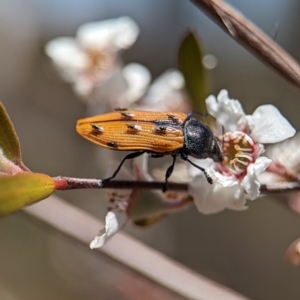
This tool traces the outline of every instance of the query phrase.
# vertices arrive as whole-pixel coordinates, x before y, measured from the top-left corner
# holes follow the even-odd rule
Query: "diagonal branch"
[[[153,249],[136,240],[125,233],[120,232],[115,235],[113,239],[103,247],[97,250],[107,255],[113,259],[138,272],[148,278],[187,299],[218,300],[245,300],[249,299],[201,275],[196,273],[184,266]],[[53,195],[47,199],[24,209],[27,213],[43,221],[63,233],[85,244],[89,244],[96,231],[105,225],[102,222],[79,208],[68,203]],[[154,287],[144,281],[143,291]],[[130,287],[134,290],[139,282]],[[155,299],[165,299],[160,296]],[[126,276],[130,276],[129,272]]]
[[[283,49],[243,15],[232,7],[220,0],[190,0],[200,7],[211,17],[233,38],[239,43],[246,47],[265,63],[270,66],[271,66],[285,78],[300,89],[300,65]]]

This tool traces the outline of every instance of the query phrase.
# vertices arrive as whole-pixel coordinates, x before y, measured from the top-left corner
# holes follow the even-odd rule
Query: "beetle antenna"
[[[222,136],[221,149],[223,150],[224,143],[224,139],[225,129],[223,125],[222,126]]]
[[[194,114],[198,115],[202,117],[208,117],[209,115],[207,112],[207,110],[205,113],[198,111],[194,111],[194,110],[187,115],[190,117]]]

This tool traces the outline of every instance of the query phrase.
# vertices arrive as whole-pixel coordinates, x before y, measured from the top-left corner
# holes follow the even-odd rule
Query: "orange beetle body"
[[[143,150],[151,152],[165,154],[166,152],[171,153],[182,148],[184,144],[184,137],[182,125],[188,116],[183,113],[168,113],[141,111],[127,111],[119,111],[82,119],[77,122],[77,132],[90,141],[103,147],[115,150],[132,151],[138,151]]]
[[[77,125],[77,132],[85,138],[96,144],[109,149],[123,151],[135,151],[124,158],[116,171],[111,177],[105,180],[109,180],[115,177],[125,160],[134,158],[146,152],[153,157],[160,157],[166,155],[173,155],[173,162],[166,172],[166,185],[168,177],[172,174],[177,155],[180,155],[182,159],[187,161],[196,167],[203,171],[209,183],[212,183],[212,180],[203,168],[195,164],[188,159],[188,155],[201,159],[209,157],[217,162],[221,162],[223,158],[217,139],[208,126],[199,120],[194,118],[189,114],[174,112],[162,112],[140,111],[118,109],[114,112],[87,118],[78,120]]]

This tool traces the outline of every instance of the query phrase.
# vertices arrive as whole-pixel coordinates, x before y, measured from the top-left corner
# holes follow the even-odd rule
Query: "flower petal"
[[[67,37],[61,37],[52,40],[46,44],[45,49],[46,54],[52,59],[55,65],[60,71],[62,76],[66,81],[73,82],[76,78],[79,73],[89,64],[89,60],[85,53],[82,51],[75,40],[75,39]]]
[[[92,104],[97,106],[101,105],[102,107],[104,103],[113,109],[117,107],[126,107],[126,103],[121,102],[123,101],[122,94],[123,96],[126,91],[128,87],[126,80],[123,75],[121,67],[116,64],[113,70],[107,70],[97,74],[98,77],[96,82],[94,84],[94,88],[92,98],[88,101]]]
[[[78,77],[74,78],[73,86],[74,90],[77,94],[78,95],[84,97],[88,97],[92,92],[94,88],[95,83],[91,80],[90,80],[88,76],[84,76],[84,74],[79,75],[78,73]]]
[[[281,165],[288,169],[288,170],[299,174],[300,172],[300,132],[298,132],[295,136],[291,138],[280,143],[275,144],[268,147],[267,149],[266,156],[272,159],[273,162]]]
[[[127,220],[127,216],[126,216],[125,212],[119,212],[109,211],[106,216],[105,221],[105,228],[99,231],[99,235],[95,237],[93,241],[89,244],[91,249],[98,248],[102,247],[114,234],[116,234],[121,227],[124,226]]]
[[[259,195],[260,183],[258,180],[257,176],[266,170],[266,169],[272,161],[272,160],[266,157],[259,157],[255,162],[254,164],[250,164],[247,169],[247,174],[244,178],[242,182],[242,186],[243,186],[245,191],[249,196],[251,200],[252,200],[256,199]]]
[[[262,105],[257,108],[252,115],[246,116],[250,129],[252,137],[261,143],[274,143],[282,141],[294,135],[296,131],[295,130],[284,116],[280,112],[275,106],[271,105]]]
[[[245,114],[242,107],[240,102],[238,100],[230,99],[228,96],[228,91],[224,89],[221,90],[216,99],[216,97],[212,95],[206,99],[206,104],[208,112],[217,119],[217,122],[221,125],[225,127],[225,131],[238,131],[243,123]]]
[[[197,208],[201,213],[206,214],[210,214],[219,212],[227,208],[234,210],[239,210],[241,211],[247,209],[246,205],[246,198],[243,189],[239,184],[237,180],[224,176],[217,172],[215,172],[215,178],[216,182],[211,185],[207,183],[205,178],[202,174],[197,176],[189,183],[188,192],[194,198],[194,202]]]
[[[131,18],[127,17],[120,17],[122,18],[111,19],[103,21],[87,23],[79,27],[77,32],[77,36],[79,41],[82,46],[87,48],[100,50],[112,48],[111,50],[127,49],[135,42],[139,33],[139,29],[137,25]]]
[[[144,99],[139,109],[147,110],[164,111],[177,111],[186,110],[188,103],[186,95],[183,92],[183,90],[185,83],[183,75],[178,70],[174,69],[169,69],[162,74],[157,78],[154,81],[150,87],[147,94]],[[190,110],[190,108],[187,109]]]
[[[145,93],[151,80],[151,75],[148,69],[145,67],[139,64],[135,63],[130,63],[124,67],[122,71],[123,75],[127,82],[128,86],[128,88],[125,93],[124,100],[122,107],[128,107],[133,103],[140,99]]]

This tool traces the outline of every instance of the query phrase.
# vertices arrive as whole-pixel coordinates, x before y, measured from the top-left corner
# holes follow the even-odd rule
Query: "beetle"
[[[173,159],[171,166],[167,170],[165,176],[165,185],[163,191],[166,191],[168,179],[172,174],[177,156],[191,164],[202,171],[206,177],[207,181],[212,184],[212,179],[202,167],[197,165],[190,160],[189,155],[198,159],[212,158],[216,162],[223,162],[223,155],[219,143],[218,138],[214,136],[212,131],[209,126],[198,119],[194,118],[192,113],[188,114],[177,112],[163,112],[141,111],[122,109],[118,109],[113,112],[77,120],[77,132],[83,137],[96,144],[109,149],[121,151],[135,151],[125,156],[111,177],[104,179],[106,181],[113,179],[117,174],[126,160],[135,158],[145,153],[149,153],[151,157],[161,157],[167,155],[171,155]]]

